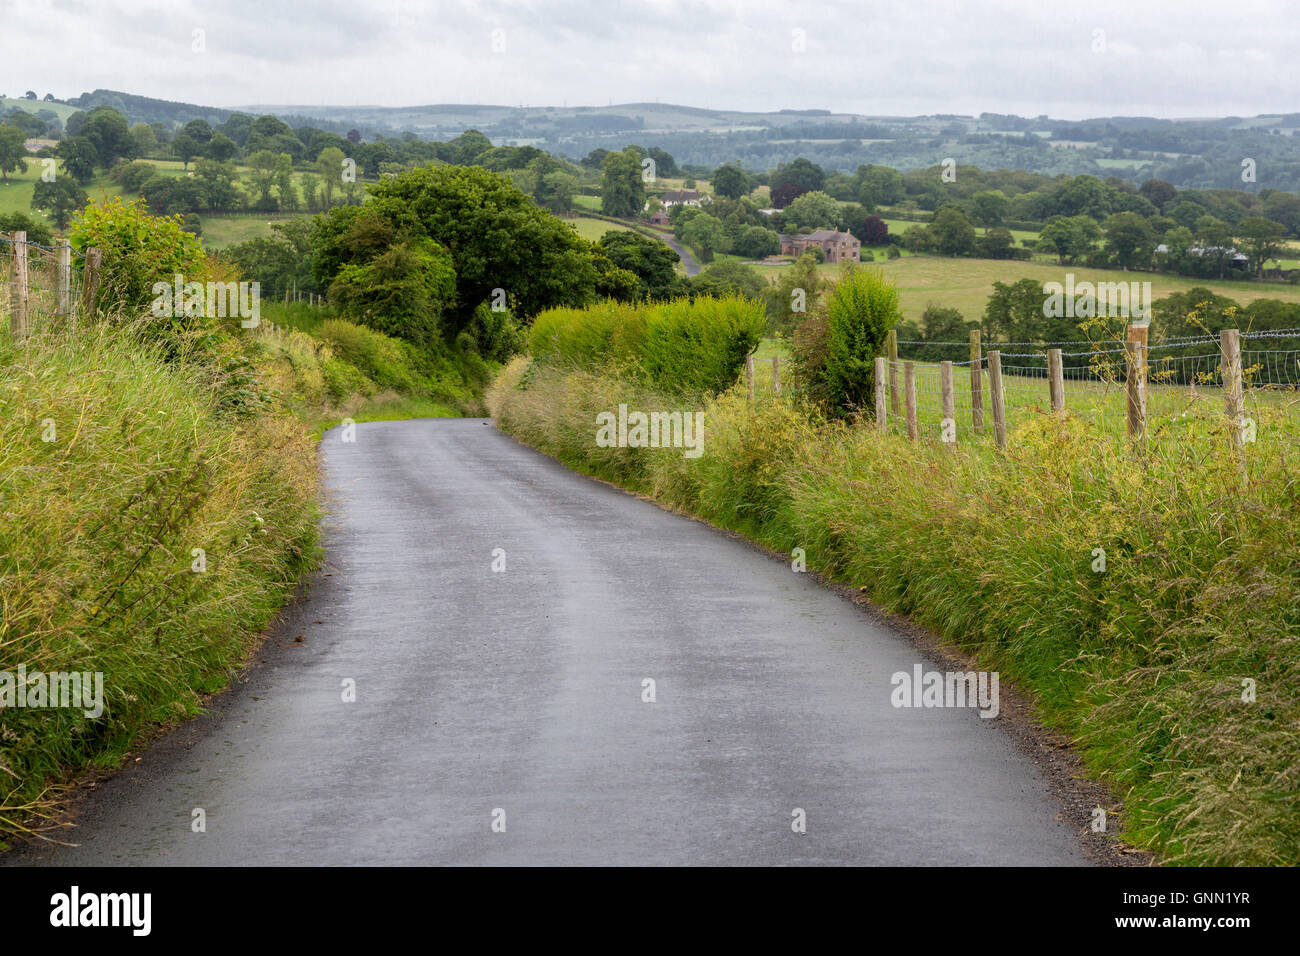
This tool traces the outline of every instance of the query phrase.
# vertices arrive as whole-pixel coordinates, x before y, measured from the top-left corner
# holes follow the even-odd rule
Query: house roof
[[[780,235],[781,241],[797,241],[801,240],[818,242],[833,241],[858,241],[851,233],[824,229],[819,229],[809,234],[799,235]]]
[[[671,202],[675,202],[680,203],[700,199],[700,192],[692,190],[672,190],[666,192],[660,197],[662,202],[666,203]]]
[[[1249,261],[1249,257],[1245,254],[1240,252],[1234,247],[1222,247],[1212,246],[1208,247],[1192,246],[1188,250],[1191,254],[1199,256],[1223,254],[1231,258],[1235,261]],[[1156,253],[1169,253],[1168,244],[1162,243],[1155,247]]]

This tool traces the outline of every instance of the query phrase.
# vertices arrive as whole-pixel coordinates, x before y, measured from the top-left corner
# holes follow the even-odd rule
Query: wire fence
[[[883,358],[878,365],[886,380],[877,394],[877,407],[884,403],[884,431],[937,442],[1015,444],[1017,432],[1037,416],[1064,412],[1101,434],[1153,441],[1194,437],[1222,431],[1226,415],[1235,422],[1238,444],[1274,442],[1300,451],[1300,329],[1180,337],[1147,345],[1145,327],[1133,342],[998,343],[998,349],[985,352],[970,343],[928,343],[963,349],[980,357],[936,362]],[[995,397],[994,382],[1000,378],[1000,390]]]
[[[68,319],[81,300],[85,256],[65,242],[52,246],[0,234],[0,313],[8,317],[11,329],[21,335],[30,330],[48,327]]]

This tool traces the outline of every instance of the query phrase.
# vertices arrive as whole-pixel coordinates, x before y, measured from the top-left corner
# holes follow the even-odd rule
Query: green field
[[[927,225],[924,223],[920,223],[909,220],[903,220],[884,218],[883,220],[889,228],[890,235],[901,235],[907,232],[910,228],[920,225]],[[1037,240],[1039,233],[1034,231],[1018,229],[1011,229],[1010,231],[1017,244],[1022,244],[1026,240]],[[981,229],[977,229],[977,236],[982,236],[985,232]]]
[[[48,110],[56,114],[62,122],[66,122],[67,118],[73,114],[81,110],[77,107],[69,106],[64,104],[37,100],[20,99],[11,97],[0,97],[0,115],[8,114],[15,108],[21,109],[25,112],[35,115],[42,110]]]
[[[1150,273],[1092,269],[1023,261],[917,256],[875,263],[876,267],[897,283],[904,319],[918,320],[929,303],[957,309],[969,321],[978,320],[983,314],[995,280],[1010,284],[1026,277],[1041,283],[1052,281],[1063,282],[1067,272],[1074,275],[1076,284],[1085,281],[1097,282],[1150,281],[1153,299],[1200,286],[1231,298],[1243,305],[1263,297],[1300,303],[1300,287],[1284,283],[1224,282]],[[789,266],[754,266],[763,275],[774,276]],[[839,266],[823,265],[819,268],[829,279],[838,276]]]
[[[304,214],[294,215],[284,215],[270,214],[236,216],[213,214],[200,214],[202,229],[203,246],[210,248],[217,249],[254,238],[271,236],[271,224],[304,217]]]
[[[598,241],[606,232],[620,230],[631,231],[629,227],[616,224],[605,220],[580,216],[576,218],[563,220],[576,229],[580,236],[591,241]]]

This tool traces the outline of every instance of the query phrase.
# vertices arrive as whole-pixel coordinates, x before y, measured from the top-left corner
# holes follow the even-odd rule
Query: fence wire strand
[[[1147,346],[1144,353],[1147,441],[1187,438],[1221,432],[1227,409],[1224,358],[1217,335],[1179,337]],[[1300,448],[1300,349],[1247,348],[1289,338],[1300,339],[1300,329],[1242,333],[1241,361],[1243,442],[1274,442]],[[1065,413],[1085,423],[1097,433],[1122,438],[1129,432],[1128,351],[1121,343],[1106,342],[1086,351],[1062,352],[1061,384]],[[1048,355],[1045,349],[1030,353],[1000,352],[1004,418],[1009,444],[1015,445],[1017,432],[1033,418],[1052,412]],[[987,357],[982,359],[973,385],[973,360],[951,361],[953,417],[950,438],[957,443],[993,443],[994,422]],[[912,361],[918,439],[944,441],[942,362]],[[888,362],[886,432],[907,436],[906,359]],[[967,349],[970,343],[950,343]]]

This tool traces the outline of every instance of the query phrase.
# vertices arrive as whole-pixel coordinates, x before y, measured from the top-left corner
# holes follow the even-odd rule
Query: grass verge
[[[265,409],[251,416],[234,411],[210,377],[195,367],[167,362],[144,342],[103,327],[35,336],[20,345],[0,334],[0,693],[12,692],[0,712],[0,839],[40,826],[44,810],[62,782],[88,768],[115,767],[142,730],[197,714],[201,695],[222,688],[265,626],[318,558],[317,477],[313,444],[301,422],[281,410]],[[86,717],[86,707],[38,705],[29,693],[51,672],[102,675],[102,715]]]

